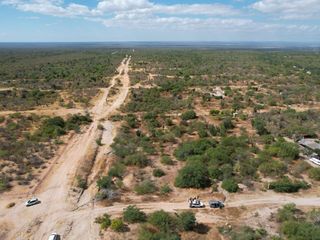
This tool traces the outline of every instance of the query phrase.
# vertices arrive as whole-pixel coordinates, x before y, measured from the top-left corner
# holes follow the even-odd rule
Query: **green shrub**
[[[154,169],[153,172],[153,176],[156,177],[161,177],[165,175],[165,173],[162,169],[156,168],[158,169]]]
[[[107,189],[111,187],[112,185],[112,178],[109,176],[102,176],[104,177],[100,177],[97,181],[97,185],[99,189]]]
[[[181,228],[185,231],[189,231],[193,230],[196,225],[196,220],[194,212],[186,211],[181,213],[178,216],[178,223]]]
[[[208,149],[216,146],[216,142],[213,140],[205,139],[201,139],[199,140],[182,143],[174,152],[175,157],[180,160],[186,160],[187,157],[194,155],[200,155],[202,154]]]
[[[77,176],[76,179],[77,183],[77,187],[82,189],[86,189],[87,187],[87,183],[86,179],[82,178],[81,176]]]
[[[179,240],[181,239],[179,235],[178,234],[174,232],[170,232],[156,231],[154,227],[146,224],[144,224],[140,226],[138,234],[138,239],[141,240]]]
[[[210,178],[214,180],[220,180],[222,178],[223,174],[223,173],[220,169],[220,168],[212,166],[210,168],[209,166],[209,170],[208,168]]]
[[[65,128],[65,121],[60,117],[52,117],[54,118],[49,118],[45,120],[39,129],[38,131],[37,129],[36,135],[42,138],[55,138],[65,134],[66,133]]]
[[[308,240],[319,239],[320,233],[320,227],[311,223],[304,221],[287,221],[282,224],[281,228],[281,232],[290,240]]]
[[[149,223],[156,227],[161,231],[166,232],[170,232],[175,231],[177,226],[176,219],[168,213],[162,210],[160,210],[150,214],[148,218],[148,223]]]
[[[109,176],[111,177],[115,177],[122,178],[123,175],[125,171],[125,166],[123,164],[119,163],[114,163],[116,164],[113,164],[108,173]]]
[[[10,188],[9,180],[5,177],[0,177],[0,192],[7,190]]]
[[[149,161],[145,154],[141,153],[136,153],[131,155],[130,155],[125,158],[124,161],[125,164],[131,166],[136,166],[141,168],[146,167],[149,163]]]
[[[237,183],[233,178],[229,178],[224,180],[223,181],[221,187],[227,191],[233,193],[237,192],[239,188]]]
[[[132,128],[137,128],[138,126],[137,117],[133,114],[128,114],[125,119],[126,120],[129,127]]]
[[[188,110],[190,111],[185,112],[181,115],[181,119],[185,121],[197,118],[197,117],[196,113],[192,110]]]
[[[247,178],[256,178],[257,176],[256,172],[257,170],[257,163],[256,159],[246,158],[248,159],[244,159],[239,162],[239,170],[240,176]]]
[[[123,221],[121,220],[123,219],[118,218],[116,219],[111,220],[111,223],[110,228],[114,231],[119,232],[123,232],[125,229],[125,225]]]
[[[172,160],[170,156],[165,155],[161,157],[161,163],[165,165],[174,165],[174,161]]]
[[[259,166],[259,170],[263,175],[268,176],[280,176],[284,174],[287,170],[287,167],[285,163],[278,161],[274,160],[270,160],[266,162],[264,162]]]
[[[105,214],[101,216],[96,218],[95,220],[95,224],[96,223],[100,224],[100,228],[104,230],[108,228],[111,224],[111,220],[109,215],[107,214]]]
[[[150,180],[146,180],[142,182],[134,187],[135,192],[139,195],[148,194],[149,194],[153,193],[157,191],[157,189],[153,182],[150,181]]]
[[[291,220],[295,220],[296,219],[295,215],[297,211],[296,206],[294,203],[290,203],[285,205],[280,209],[277,211],[276,218],[278,222],[283,222]]]
[[[102,139],[100,138],[98,139],[96,139],[96,144],[99,146],[103,146],[102,141],[101,143]]]
[[[310,187],[306,182],[302,181],[293,181],[291,180],[287,177],[283,177],[282,179],[272,182],[269,185],[269,189],[272,189],[277,192],[283,192],[290,193],[297,192],[301,189],[307,189]]]
[[[220,111],[215,109],[211,110],[210,109],[210,114],[213,116],[218,116],[220,113]]]
[[[265,135],[269,134],[268,130],[266,128],[266,124],[264,120],[260,118],[256,118],[252,120],[252,125],[256,130],[259,135]]]
[[[213,125],[209,125],[208,128],[209,132],[211,135],[212,136],[216,136],[218,134],[219,130],[220,129],[218,129]]]
[[[185,188],[205,188],[210,186],[211,182],[209,177],[209,173],[206,165],[200,162],[188,162],[186,166],[179,170],[178,174],[175,180],[175,185],[176,187]]]
[[[308,173],[309,173],[309,177],[317,181],[320,181],[320,168],[311,168]]]
[[[162,195],[166,195],[170,193],[171,191],[172,193],[172,190],[168,184],[163,185],[160,189],[160,194]]]
[[[274,156],[275,156],[289,160],[294,160],[298,158],[299,156],[299,149],[296,143],[286,142],[283,140],[281,140],[277,142],[268,147],[266,150],[272,154]]]
[[[232,121],[232,118],[230,117],[226,117],[222,122],[221,126],[225,129],[227,130],[232,129],[235,127]]]
[[[134,206],[131,205],[124,209],[123,216],[124,221],[129,223],[133,223],[144,222],[146,219],[146,214],[139,209],[135,206]]]
[[[66,125],[71,124],[80,126],[78,125],[84,125],[88,124],[92,122],[91,116],[89,114],[83,115],[82,115],[77,114],[73,115],[69,118],[68,119],[67,118]]]
[[[262,229],[253,229],[247,226],[243,226],[238,229],[234,230],[232,230],[230,234],[231,236],[231,240],[261,240],[266,239],[267,234],[266,230]]]

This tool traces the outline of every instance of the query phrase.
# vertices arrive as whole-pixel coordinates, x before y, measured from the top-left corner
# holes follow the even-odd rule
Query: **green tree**
[[[190,231],[193,230],[196,225],[196,220],[194,212],[186,211],[181,213],[178,216],[178,223],[181,227],[182,229],[186,231]]]
[[[194,119],[197,118],[197,117],[196,113],[192,110],[185,112],[181,115],[181,119],[185,121],[188,120]]]
[[[204,163],[196,161],[197,162],[188,162],[186,166],[179,170],[178,174],[175,180],[175,186],[182,188],[205,188],[210,186],[211,182],[209,177],[209,173],[207,167]]]
[[[125,225],[123,221],[121,220],[123,219],[118,218],[116,219],[111,220],[111,223],[110,228],[114,231],[119,232],[123,232],[125,229]]]
[[[99,189],[107,189],[111,187],[112,185],[112,180],[110,176],[102,176],[104,177],[100,177],[97,181],[97,185]]]
[[[124,209],[123,216],[124,221],[128,222],[129,223],[134,223],[143,222],[147,219],[146,214],[136,207],[136,206],[131,205]]]
[[[166,232],[171,232],[175,231],[177,226],[176,223],[176,219],[168,213],[162,210],[160,210],[150,214],[148,218],[148,223],[149,223],[156,227],[161,231]]]
[[[104,230],[108,228],[111,224],[111,220],[109,215],[107,214],[105,214],[101,216],[96,218],[95,220],[95,224],[96,223],[100,224],[100,228]]]
[[[223,181],[221,187],[229,192],[233,193],[237,192],[239,188],[237,183],[233,178],[229,178],[224,180]]]

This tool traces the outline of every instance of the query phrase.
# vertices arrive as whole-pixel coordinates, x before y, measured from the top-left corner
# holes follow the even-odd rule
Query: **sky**
[[[228,42],[251,41],[320,42],[320,0],[215,0],[137,0],[0,0],[0,42],[85,42],[92,41],[96,42],[121,41],[224,41]]]

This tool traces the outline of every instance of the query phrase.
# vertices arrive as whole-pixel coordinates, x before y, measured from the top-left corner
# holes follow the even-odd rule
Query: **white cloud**
[[[37,13],[45,15],[64,17],[70,17],[86,15],[90,15],[92,13],[91,12],[87,6],[78,4],[72,3],[66,6],[63,5],[63,0],[27,0],[29,1],[21,0],[2,0],[4,1],[0,1],[0,3],[1,3],[5,5],[10,5],[21,11]]]
[[[279,18],[288,19],[301,19],[320,18],[320,0],[262,0],[252,4],[252,8],[253,8],[261,12],[266,13],[278,15]]]
[[[318,37],[320,32],[319,26],[303,24],[271,24],[266,21],[259,22],[251,19],[249,14],[245,14],[248,9],[237,9],[232,6],[228,5],[214,3],[210,4],[157,4],[149,0],[99,0],[96,6],[92,8],[82,4],[74,3],[66,3],[62,0],[0,0],[0,3],[11,6],[22,11],[60,17],[75,17],[82,18],[89,21],[94,21],[109,27],[127,28],[128,30],[137,29],[156,30],[160,29],[165,30],[181,30],[186,32],[199,31],[221,34],[227,32],[256,35],[268,33],[275,34],[281,34],[286,32],[295,33],[300,35],[304,33],[316,33]],[[315,18],[320,11],[320,0],[259,0],[250,7],[264,13],[271,14],[284,18]]]
[[[132,10],[136,9],[149,8],[153,6],[154,5],[147,0],[103,0],[99,2],[97,6],[97,11],[101,12],[101,13],[105,12],[114,11],[123,11]]]
[[[232,6],[220,4],[172,4],[174,5],[157,4],[153,3],[148,0],[100,0],[95,8],[90,10],[87,6],[73,3],[65,6],[63,0],[0,0],[0,3],[13,6],[20,10],[49,15],[58,16],[101,15],[123,12],[148,13],[158,14],[177,15],[187,14],[192,15],[228,16],[239,14],[239,11],[232,7]]]

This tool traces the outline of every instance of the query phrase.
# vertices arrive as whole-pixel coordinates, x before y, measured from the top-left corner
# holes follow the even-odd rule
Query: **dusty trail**
[[[6,116],[11,114],[20,113],[24,115],[27,114],[47,115],[52,116],[66,116],[70,114],[84,114],[86,111],[82,109],[72,108],[74,109],[39,109],[23,111],[0,111],[0,116]]]
[[[118,69],[119,74],[112,79],[110,87],[103,89],[102,97],[98,100],[90,112],[93,118],[92,124],[84,130],[82,134],[73,137],[58,158],[55,165],[50,170],[50,171],[34,190],[35,195],[43,202],[35,207],[26,208],[21,200],[13,199],[12,197],[5,199],[5,197],[0,200],[1,211],[0,222],[5,222],[11,225],[12,231],[7,234],[6,239],[46,239],[49,233],[53,231],[58,231],[66,235],[68,239],[90,239],[90,228],[91,221],[88,217],[91,211],[87,211],[87,216],[76,226],[83,225],[84,232],[78,237],[73,235],[73,218],[65,220],[65,216],[71,213],[74,208],[74,204],[69,197],[71,185],[75,178],[75,174],[78,164],[83,161],[90,147],[95,143],[96,137],[100,130],[98,128],[100,120],[106,118],[123,103],[128,93],[129,79],[128,73],[129,69],[130,58],[125,58]],[[108,98],[109,90],[116,84],[116,79],[120,80],[123,86],[120,90],[116,99],[108,105],[106,99]],[[106,142],[110,144],[113,138],[112,131],[112,123],[106,120],[102,123],[109,126],[103,133]],[[15,201],[19,204],[11,209],[6,209],[5,206],[8,201]]]

